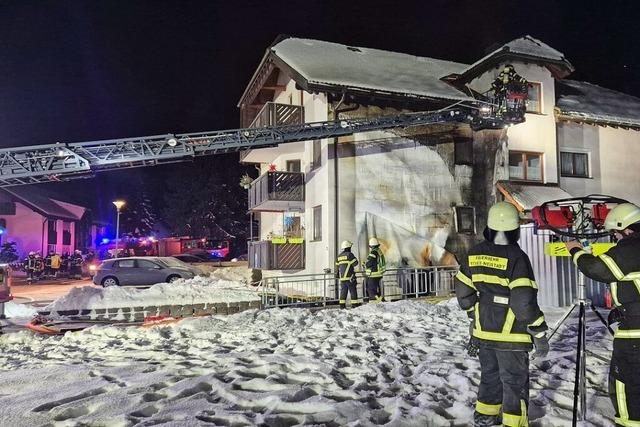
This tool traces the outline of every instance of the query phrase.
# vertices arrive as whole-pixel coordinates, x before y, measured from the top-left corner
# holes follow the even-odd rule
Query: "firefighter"
[[[44,259],[42,258],[41,254],[37,252],[35,256],[35,270],[34,275],[37,281],[43,278],[45,267]]]
[[[380,243],[376,237],[369,238],[369,253],[365,265],[366,287],[367,295],[369,301],[377,303],[383,301],[381,290],[381,284],[382,278],[386,270],[386,263],[384,255],[380,247]]]
[[[352,242],[344,240],[341,245],[342,252],[338,256],[336,262],[339,284],[340,282],[340,290],[339,303],[341,308],[346,308],[347,294],[349,294],[351,301],[351,307],[354,308],[360,306],[361,302],[357,296],[357,291],[356,268],[358,264],[358,260],[352,252]]]
[[[75,279],[82,279],[82,267],[83,261],[82,252],[79,250],[75,250],[74,254],[70,257],[69,261],[70,267],[70,278]]]
[[[57,253],[53,253],[51,256],[51,267],[52,277],[57,278],[59,270],[60,270],[61,266],[61,258]]]
[[[630,203],[624,203],[615,207],[608,213],[604,223],[605,229],[613,232],[618,239],[618,244],[603,254],[595,256],[586,251],[579,243],[574,241],[565,243],[571,254],[573,261],[584,275],[594,280],[610,284],[610,290],[615,307],[609,314],[609,324],[620,323],[613,340],[613,351],[609,373],[609,392],[615,411],[615,421],[617,426],[640,426],[640,207]]]
[[[51,261],[52,261],[53,251],[49,251],[49,252],[44,259],[44,277],[52,277],[53,275]]]
[[[537,303],[537,288],[529,258],[518,246],[519,232],[519,217],[517,209],[511,204],[501,201],[490,208],[484,235],[485,240],[472,248],[460,264],[460,269],[455,278],[456,294],[460,307],[466,311],[471,321],[470,332],[469,355],[476,355],[479,349],[481,376],[474,416],[474,426],[491,426],[502,422],[504,426],[528,426],[529,370],[529,351],[536,347],[535,357],[544,357],[548,351],[547,328],[544,316]]]
[[[28,284],[32,284],[33,282],[37,280],[35,272],[36,272],[36,253],[32,251],[28,255],[23,261],[23,267],[27,274],[27,278]]]
[[[497,113],[503,115],[508,112],[507,99],[508,92],[520,93],[524,94],[528,92],[527,82],[523,77],[516,73],[515,69],[511,64],[507,64],[492,83],[492,89],[499,107]],[[524,104],[519,107],[522,108],[527,108]]]

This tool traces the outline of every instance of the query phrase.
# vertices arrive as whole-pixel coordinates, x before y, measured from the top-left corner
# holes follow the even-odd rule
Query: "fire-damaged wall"
[[[468,126],[447,124],[392,131],[381,131],[358,134],[348,138],[341,138],[338,144],[339,163],[337,176],[339,240],[353,240],[361,258],[366,254],[368,238],[375,236],[380,240],[389,264],[393,266],[405,263],[412,266],[449,265],[457,263],[454,256],[462,255],[480,237],[485,225],[488,207],[496,201],[495,182],[506,178],[507,169],[506,131],[472,131]],[[476,233],[457,233],[456,228],[456,207],[475,207]],[[354,117],[361,117],[367,114],[393,114],[370,107],[349,113]]]

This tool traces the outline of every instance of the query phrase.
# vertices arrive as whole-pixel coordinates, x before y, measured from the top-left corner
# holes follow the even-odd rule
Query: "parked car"
[[[184,262],[190,264],[207,262],[208,260],[198,256],[191,254],[179,254],[175,255],[170,256]]]
[[[140,285],[150,285],[162,282],[172,282],[182,278],[187,279],[192,278],[201,273],[199,269],[176,259],[171,257],[130,257],[106,260],[97,268],[93,279],[93,283],[104,287],[113,286]]]

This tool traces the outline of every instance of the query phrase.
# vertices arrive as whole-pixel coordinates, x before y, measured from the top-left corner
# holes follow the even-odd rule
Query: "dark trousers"
[[[354,280],[344,281],[340,281],[340,291],[339,302],[341,306],[346,306],[347,295],[350,295],[352,306],[360,303],[357,296],[357,283],[355,279]]]
[[[481,415],[488,417],[497,417],[501,412],[504,425],[523,425],[527,418],[527,411],[529,396],[529,354],[524,351],[502,351],[481,347],[479,351],[479,358],[481,366],[481,376],[476,407],[476,416]]]
[[[366,286],[367,296],[370,301],[379,301],[381,296],[381,283],[382,277],[366,277]]]
[[[609,374],[609,393],[616,413],[615,417],[616,425],[621,426],[633,425],[631,422],[640,423],[640,339],[615,338],[614,341],[613,351]]]

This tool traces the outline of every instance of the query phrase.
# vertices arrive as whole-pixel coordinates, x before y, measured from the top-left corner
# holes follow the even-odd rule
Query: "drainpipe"
[[[339,253],[339,244],[340,246],[339,237],[339,169],[338,146],[338,137],[335,137],[333,143],[334,165],[334,241],[334,259],[336,259]],[[360,107],[359,104],[355,104],[351,107],[340,109],[341,105],[344,103],[346,92],[342,92],[342,96],[334,109],[334,121],[337,122],[340,120],[340,113],[354,111]]]
[[[43,221],[42,228],[41,250],[41,254],[44,254],[45,238],[45,224],[47,223],[48,219],[45,217]],[[48,233],[47,235],[47,244],[48,242]]]

